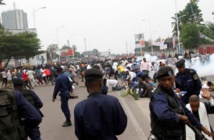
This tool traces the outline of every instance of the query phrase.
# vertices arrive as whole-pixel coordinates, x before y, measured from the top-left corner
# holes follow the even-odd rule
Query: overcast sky
[[[38,36],[41,40],[41,44],[45,50],[49,44],[57,43],[57,28],[58,30],[59,46],[66,44],[68,39],[70,41],[70,45],[75,44],[77,45],[77,51],[81,52],[85,51],[84,37],[86,40],[86,50],[91,50],[95,48],[101,51],[106,51],[111,50],[112,53],[120,53],[133,52],[135,44],[134,43],[134,34],[139,33],[144,33],[146,40],[150,38],[149,20],[150,20],[152,36],[153,40],[159,38],[157,37],[165,38],[172,35],[171,17],[173,17],[176,11],[175,4],[177,2],[177,7],[178,11],[184,9],[189,0],[17,0],[3,0],[7,4],[4,6],[0,6],[0,12],[14,9],[14,1],[16,9],[23,9],[28,15],[28,24],[29,28],[34,28],[34,19],[32,15],[33,11],[42,7],[46,7],[46,9],[42,9],[35,12],[35,19]],[[214,10],[214,0],[200,0],[199,7],[202,11],[204,21],[210,21],[214,22],[214,17],[212,13]],[[128,49],[126,49],[126,41],[127,43]],[[148,21],[141,21],[146,20]]]

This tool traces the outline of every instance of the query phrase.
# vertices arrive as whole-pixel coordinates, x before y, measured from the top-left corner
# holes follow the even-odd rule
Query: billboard
[[[144,34],[142,33],[140,34],[135,34],[135,48],[138,48],[145,47],[145,43]]]
[[[72,49],[64,49],[66,50],[61,50],[61,57],[73,56],[74,54]]]

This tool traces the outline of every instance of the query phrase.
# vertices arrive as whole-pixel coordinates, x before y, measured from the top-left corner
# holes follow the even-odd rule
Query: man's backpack
[[[20,118],[18,112],[14,90],[5,88],[1,89],[0,90],[0,140],[23,140],[25,136],[25,133],[23,128],[20,123]]]

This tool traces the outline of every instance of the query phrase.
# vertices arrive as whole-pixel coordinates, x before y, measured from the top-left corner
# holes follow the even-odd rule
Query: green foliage
[[[80,58],[81,56],[80,52],[75,52],[75,57],[76,57]]]
[[[208,22],[206,28],[207,26],[207,31],[205,32],[208,32],[209,35],[207,35],[213,39],[214,39],[214,23]],[[205,34],[206,34],[207,33],[205,33]]]
[[[49,52],[58,51],[58,47],[57,44],[50,44],[47,48],[48,53]]]
[[[175,17],[172,17],[172,21],[173,20],[171,24],[172,24],[173,30],[173,35],[176,35],[177,37],[177,16],[178,18],[178,22],[179,30],[182,32],[183,25],[190,23],[194,23],[198,25],[201,25],[201,22],[203,22],[202,14],[200,8],[199,10],[198,4],[197,6],[199,0],[191,0],[191,2],[189,2],[186,6],[184,10],[178,12],[177,15],[175,13]]]
[[[190,23],[194,23],[198,25],[200,25],[203,20],[201,11],[198,6],[197,3],[191,2],[192,3],[188,3],[183,11],[179,11],[181,12],[178,14],[185,15],[182,19],[181,17],[181,19],[182,24]]]
[[[132,90],[128,90],[127,93],[127,94],[132,96],[135,100],[138,100],[139,99],[137,91],[134,89],[135,90],[130,91]]]
[[[13,34],[4,30],[0,24],[0,60],[6,60],[6,66],[7,64],[11,58],[19,59],[20,58],[24,58],[28,59],[31,57],[33,57],[38,54],[44,53],[44,51],[39,51],[40,47],[40,41],[37,37],[37,34],[28,32],[24,32],[16,34]]]
[[[12,58],[24,58],[29,59],[29,58],[41,53],[43,52],[39,51],[40,47],[40,41],[35,33],[24,32],[22,33],[10,35],[5,35],[5,34],[1,36],[0,42],[1,52],[2,59]]]
[[[183,45],[185,49],[196,49],[199,45],[200,42],[199,37],[198,26],[197,28],[196,24],[194,24],[188,23],[190,24],[185,24],[182,29],[181,36],[181,40]]]
[[[99,51],[97,49],[93,49],[91,52],[91,55],[98,56],[99,56]]]
[[[64,50],[71,49],[71,47],[69,46],[64,45],[60,50]]]
[[[75,45],[73,45],[72,48],[74,51],[75,53],[77,49],[77,46]]]

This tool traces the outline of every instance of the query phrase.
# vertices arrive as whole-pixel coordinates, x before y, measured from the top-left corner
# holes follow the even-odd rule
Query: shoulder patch
[[[196,74],[194,75],[193,76],[194,80],[198,80],[198,75]]]
[[[191,75],[194,71],[192,70],[190,70]]]

